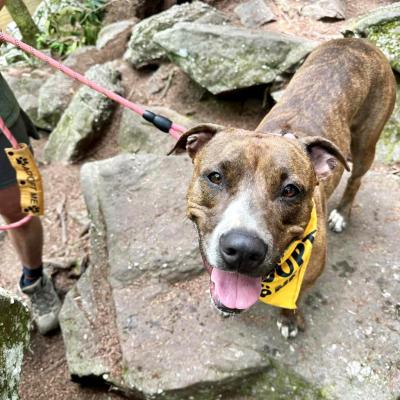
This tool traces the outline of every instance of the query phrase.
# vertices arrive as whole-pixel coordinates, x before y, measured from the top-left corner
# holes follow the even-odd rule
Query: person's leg
[[[8,231],[10,238],[22,264],[29,269],[36,269],[42,267],[43,231],[40,218],[36,217],[32,217],[32,219],[27,223],[16,229]],[[4,189],[0,189],[0,215],[2,215],[6,223],[12,223],[22,219],[25,215],[21,212],[20,201],[20,192],[16,183]]]
[[[58,327],[58,314],[61,307],[61,303],[56,293],[50,278],[43,271],[42,259],[43,237],[43,231],[40,219],[39,217],[32,217],[32,219],[20,227],[8,231],[11,240],[21,262],[23,267],[23,272],[19,284],[22,292],[30,297],[32,308],[32,314],[40,333],[46,334],[52,331]],[[19,192],[19,188],[15,183],[5,188],[0,189],[0,213],[3,217],[6,223],[12,223],[22,219],[25,215],[21,212]]]
[[[58,314],[61,307],[61,303],[55,291],[52,281],[43,271],[42,261],[43,233],[40,217],[33,217],[30,221],[20,227],[8,231],[12,243],[22,264],[23,270],[20,282],[21,291],[31,299],[32,314],[40,333],[46,334],[58,327]],[[17,183],[15,173],[3,149],[9,146],[0,131],[0,212],[7,224],[15,222],[26,216],[21,212],[20,199],[20,193]],[[19,142],[29,143],[26,126],[22,116],[10,129]]]

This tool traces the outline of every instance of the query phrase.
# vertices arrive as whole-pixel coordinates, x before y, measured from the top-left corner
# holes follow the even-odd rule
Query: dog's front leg
[[[285,339],[294,338],[296,337],[299,331],[304,331],[306,326],[304,317],[302,313],[299,309],[293,310],[285,309],[281,309],[281,311],[277,321],[277,325],[279,330],[281,334]]]

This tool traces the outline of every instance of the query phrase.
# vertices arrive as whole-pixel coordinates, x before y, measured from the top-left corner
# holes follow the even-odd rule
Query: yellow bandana
[[[261,293],[259,301],[275,306],[288,309],[297,309],[296,304],[306,269],[308,265],[317,231],[317,216],[315,204],[314,203],[311,215],[310,220],[306,228],[302,239],[292,242],[285,251],[283,256],[272,272],[267,275],[263,280]]]

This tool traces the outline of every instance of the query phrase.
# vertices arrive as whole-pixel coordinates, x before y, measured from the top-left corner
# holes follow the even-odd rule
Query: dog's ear
[[[209,124],[203,124],[194,127],[185,132],[178,140],[174,147],[167,155],[175,154],[179,154],[186,151],[193,160],[198,152],[215,134],[223,129],[223,127],[219,125]]]
[[[328,177],[337,165],[338,161],[344,166],[346,170],[350,170],[349,166],[344,156],[338,147],[330,141],[322,137],[316,136],[310,136],[300,139],[305,146],[314,167],[317,177],[322,180]]]

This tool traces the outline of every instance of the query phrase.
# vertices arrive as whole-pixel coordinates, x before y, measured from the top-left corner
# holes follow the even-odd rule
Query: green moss
[[[246,379],[241,383],[239,391],[235,391],[230,394],[224,396],[220,399],[226,400],[231,399],[243,400],[247,399],[258,400],[285,400],[289,399],[294,400],[323,400],[332,399],[325,390],[315,387],[303,378],[288,369],[274,363],[266,372],[252,376]],[[235,392],[235,398],[233,395]]]
[[[18,385],[22,364],[23,352],[29,341],[29,313],[26,307],[18,300],[11,295],[4,293],[0,288],[0,382],[0,399],[14,400],[18,400]]]
[[[366,31],[367,37],[372,42],[383,51],[390,61],[392,66],[396,71],[400,72],[400,18],[392,21],[377,25],[370,26]]]
[[[198,400],[289,400],[333,400],[334,398],[327,389],[317,388],[303,378],[293,372],[289,369],[282,366],[271,363],[270,367],[261,372],[245,375],[240,379],[228,378],[223,382],[219,382],[217,386],[212,382],[195,385],[184,390],[156,394],[146,398],[157,400],[179,400],[183,399]]]

